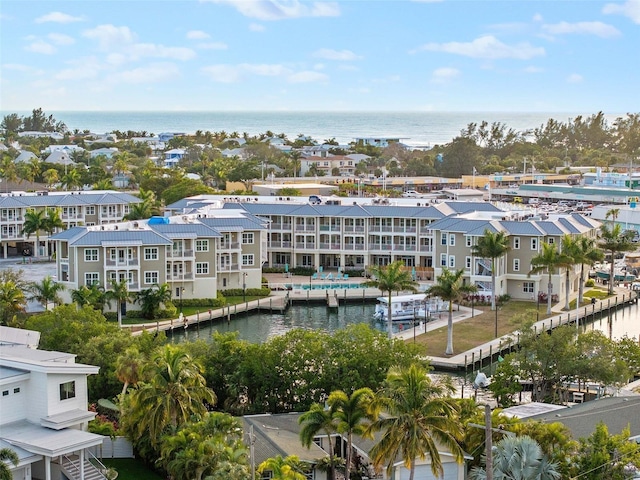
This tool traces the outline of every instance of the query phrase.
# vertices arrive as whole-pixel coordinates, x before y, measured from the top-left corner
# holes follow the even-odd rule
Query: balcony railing
[[[315,249],[315,243],[308,243],[300,242],[296,242],[295,244],[295,248],[300,249]]]
[[[271,226],[271,230],[291,230],[293,224],[289,223],[271,223],[270,228]]]
[[[105,265],[108,266],[120,266],[124,267],[129,266],[138,266],[139,263],[137,258],[132,258],[134,259],[126,259],[120,260],[106,259],[105,261]]]
[[[322,249],[329,249],[330,247],[330,243],[326,242],[320,242],[319,244],[319,248]]]
[[[292,241],[270,241],[269,243],[269,247],[272,248],[291,248]]]
[[[220,243],[219,248],[219,250],[226,250],[239,249],[240,247],[240,243],[238,242],[228,242],[226,243]]]
[[[327,232],[325,231],[335,232],[339,232],[341,231],[341,227],[338,225],[320,225],[320,231]]]
[[[0,219],[0,221],[16,222],[20,222],[24,220],[23,219],[21,216],[1,216]]]
[[[185,250],[168,250],[167,253],[167,258],[193,258],[194,256],[194,250],[192,249],[189,249]]]
[[[433,252],[433,246],[431,245],[420,245],[420,251],[423,252]]]
[[[360,250],[360,251],[365,249],[365,245],[363,244],[345,244],[344,247],[345,250]]]
[[[235,263],[237,264],[230,264],[218,265],[217,268],[217,272],[223,272],[238,271],[239,269],[239,264]]]
[[[167,274],[166,277],[167,281],[176,281],[193,280],[194,276],[192,272],[185,272],[187,273],[179,274]]]
[[[315,231],[315,225],[296,225],[295,230],[298,231],[311,232]]]

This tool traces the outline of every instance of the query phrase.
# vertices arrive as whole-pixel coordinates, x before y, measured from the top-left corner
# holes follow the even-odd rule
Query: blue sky
[[[422,0],[309,2],[296,0],[62,1],[1,0],[0,7],[0,111],[29,111],[40,106],[46,111],[79,110],[120,110],[325,111],[493,111],[617,113],[640,112],[640,0],[612,2],[591,1],[498,1]]]

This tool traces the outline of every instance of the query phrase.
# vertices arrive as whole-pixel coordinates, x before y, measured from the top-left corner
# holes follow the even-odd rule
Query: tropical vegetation
[[[472,246],[471,250],[473,255],[482,258],[491,260],[492,295],[491,296],[491,310],[495,310],[497,293],[496,288],[496,281],[497,269],[496,260],[506,254],[510,249],[508,235],[502,231],[494,232],[488,229],[484,231],[483,236],[479,237],[476,244]]]

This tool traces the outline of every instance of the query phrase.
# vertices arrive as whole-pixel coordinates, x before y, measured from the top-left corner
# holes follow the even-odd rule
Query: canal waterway
[[[210,323],[204,323],[199,326],[191,325],[187,330],[179,329],[174,330],[174,340],[180,341],[200,339],[209,340],[214,331],[222,333],[229,332],[238,332],[238,338],[254,343],[260,343],[296,328],[325,330],[331,332],[353,324],[364,323],[381,331],[386,331],[386,323],[375,320],[373,316],[375,305],[371,303],[361,303],[340,304],[338,311],[332,311],[322,304],[294,304],[283,313],[260,313],[240,314],[231,317],[229,321],[224,320]],[[590,317],[585,325],[581,324],[581,331],[590,330],[600,330],[612,339],[620,339],[626,336],[640,340],[640,304],[634,303],[612,311],[607,315]],[[410,322],[394,325],[395,330],[410,328]],[[575,316],[575,310],[570,315]]]

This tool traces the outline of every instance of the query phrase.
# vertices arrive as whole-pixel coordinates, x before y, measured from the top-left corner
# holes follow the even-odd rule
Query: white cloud
[[[202,40],[209,39],[210,35],[207,33],[203,31],[199,30],[194,30],[187,32],[186,37],[188,39]]]
[[[75,39],[72,37],[67,35],[55,33],[52,33],[48,35],[48,37],[52,42],[58,45],[71,45],[75,43]]]
[[[537,13],[532,17],[532,20],[535,22],[542,22],[543,20],[543,16],[541,14]]]
[[[280,20],[291,18],[337,16],[341,13],[337,2],[324,2],[304,3],[299,0],[207,0],[214,3],[230,5],[235,8],[243,15],[248,17],[266,21]]]
[[[84,58],[72,62],[72,67],[61,70],[53,77],[58,80],[70,81],[77,80],[88,80],[97,78],[102,69],[95,58]]]
[[[262,32],[266,30],[265,26],[255,23],[251,23],[249,26],[249,30],[255,32]]]
[[[291,75],[286,79],[291,83],[303,83],[320,82],[324,82],[328,81],[329,77],[325,74],[315,71],[301,71]]]
[[[202,71],[207,74],[212,80],[223,83],[232,83],[240,80],[250,75],[263,76],[282,76],[291,74],[290,70],[283,66],[278,64],[249,64],[245,63],[236,65],[224,64],[213,65],[202,68]]]
[[[526,42],[513,45],[508,45],[501,42],[495,37],[490,35],[486,35],[469,42],[428,43],[418,48],[416,51],[421,50],[450,53],[475,58],[492,60],[510,58],[514,59],[525,60],[538,56],[545,56],[545,49],[541,47],[535,47]]]
[[[605,5],[602,10],[604,14],[620,14],[629,18],[636,24],[640,24],[640,0],[628,0],[624,3],[610,3]]]
[[[155,83],[171,80],[181,76],[180,70],[176,65],[169,63],[158,63],[121,72],[109,77],[109,81],[113,82],[134,84]]]
[[[98,41],[100,48],[104,50],[110,50],[114,48],[130,44],[135,41],[135,35],[127,26],[117,27],[111,24],[103,24],[91,30],[85,30],[82,34],[84,37]]]
[[[533,66],[529,66],[524,69],[524,72],[529,73],[540,73],[544,71],[544,69],[540,67]]]
[[[169,47],[161,45],[148,43],[138,43],[130,47],[127,52],[132,59],[138,59],[143,57],[168,58],[185,61],[193,58],[197,55],[192,49],[183,47]]]
[[[345,50],[337,51],[337,50],[322,48],[313,53],[314,57],[328,60],[347,61],[351,61],[360,59],[363,57],[358,56],[350,50]]]
[[[47,14],[40,17],[36,18],[35,22],[38,23],[54,22],[55,23],[67,23],[78,22],[84,20],[80,17],[77,17],[67,14],[60,12],[52,12]]]
[[[433,83],[443,84],[448,83],[460,76],[460,72],[458,69],[447,67],[442,67],[437,69],[432,72],[431,81]]]
[[[620,35],[620,31],[614,27],[605,23],[595,21],[597,22],[580,22],[574,23],[562,22],[554,24],[546,24],[542,26],[542,30],[547,33],[554,35],[569,34],[586,34],[595,35],[604,38],[614,37]]]
[[[35,53],[45,54],[49,55],[53,54],[58,50],[52,45],[42,40],[36,40],[31,43],[25,47],[25,50]]]
[[[205,43],[201,43],[196,46],[200,49],[211,50],[224,50],[228,49],[228,45],[222,42],[207,42]]]
[[[583,77],[580,75],[575,73],[570,75],[566,78],[567,83],[580,83],[583,81]]]
[[[31,75],[42,75],[44,72],[30,65],[20,64],[14,64],[9,63],[5,64],[2,64],[2,70],[9,71],[15,71],[27,73]]]

